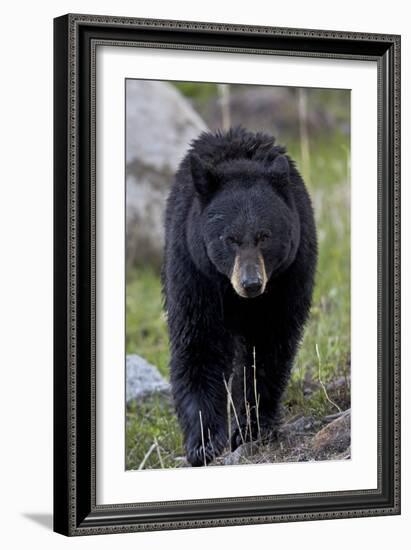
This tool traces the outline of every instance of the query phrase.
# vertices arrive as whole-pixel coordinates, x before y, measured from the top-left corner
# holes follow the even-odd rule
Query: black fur
[[[227,383],[233,371],[237,397],[236,408],[240,420],[242,436],[248,435],[242,385],[245,366],[246,392],[252,416],[252,431],[257,427],[255,395],[259,396],[258,418],[261,430],[271,430],[275,424],[281,396],[289,379],[290,371],[310,308],[317,256],[317,241],[311,202],[303,181],[293,162],[271,136],[236,128],[224,133],[204,133],[196,140],[181,163],[168,199],[166,211],[166,238],[163,271],[163,287],[169,328],[171,359],[170,366],[173,395],[180,424],[184,433],[187,458],[194,467],[209,462],[227,446],[227,395],[224,379]],[[268,279],[264,293],[254,298],[245,298],[238,295],[230,282],[235,256],[238,251],[247,247],[262,254]],[[235,422],[232,446],[239,445],[241,437]],[[257,392],[254,387],[253,366],[253,349],[255,349]]]

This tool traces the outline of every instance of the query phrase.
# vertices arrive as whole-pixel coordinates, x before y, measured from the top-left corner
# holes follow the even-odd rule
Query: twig
[[[143,469],[146,462],[155,448],[156,448],[157,444],[154,442],[150,447],[143,459],[138,468],[138,470],[142,470]]]
[[[259,417],[259,405],[260,397],[257,393],[257,385],[256,364],[256,358],[255,345],[253,348],[253,364],[254,386],[254,396],[256,407],[256,417],[257,421],[258,437],[260,441],[261,439],[261,431]]]
[[[154,441],[156,445],[157,454],[158,456],[161,468],[164,468],[164,465],[160,451],[160,447],[158,443],[157,438],[154,438]]]
[[[249,432],[250,442],[253,443],[252,436],[251,413],[250,404],[247,399],[246,375],[246,366],[244,366],[243,373],[244,398],[245,407],[246,413],[246,422],[247,428]],[[247,431],[245,437],[246,440],[247,435]]]
[[[319,345],[315,344],[316,352],[318,360],[318,374],[319,382],[324,392],[326,398],[329,402],[331,404],[335,407],[336,407],[340,414],[343,410],[333,401],[332,401],[328,395],[326,388],[321,378],[321,359],[318,346]]]
[[[205,448],[204,431],[203,427],[202,416],[201,410],[199,410],[199,414],[201,430],[202,445],[204,461],[204,466],[207,466]]]
[[[242,432],[237,413],[231,394],[224,376],[223,378],[224,384],[230,401],[234,414],[235,418],[239,431],[242,442],[244,445],[245,441]]]
[[[230,103],[230,86],[227,84],[218,84],[218,90],[220,98],[222,117],[222,126],[224,130],[228,130],[231,126]]]
[[[226,410],[227,408],[227,417],[228,435],[228,439],[230,446],[230,450],[232,453],[232,435],[231,416],[231,412],[230,399],[232,383],[232,375],[231,375],[228,382],[227,399]]]
[[[307,91],[303,88],[298,88],[297,95],[298,93],[298,105],[300,129],[300,140],[302,163],[304,176],[306,181],[309,186],[311,182],[310,171],[310,153],[308,131],[307,101]]]
[[[347,410],[332,414],[328,415],[324,417],[324,420],[328,422],[336,419],[349,413],[351,409],[347,409]]]

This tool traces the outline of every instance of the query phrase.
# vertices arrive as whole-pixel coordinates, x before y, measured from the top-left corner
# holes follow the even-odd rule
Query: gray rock
[[[349,409],[332,421],[319,431],[312,440],[311,446],[317,458],[326,457],[330,458],[336,455],[340,455],[345,452],[349,453],[351,434],[351,410]]]
[[[137,263],[148,263],[157,267],[161,264],[164,238],[163,218],[166,198],[175,172],[191,141],[206,129],[206,125],[184,97],[180,94],[176,88],[168,83],[129,79],[126,86],[126,195],[126,254],[128,267]]]
[[[286,424],[281,427],[280,431],[283,433],[292,432],[301,433],[318,429],[319,425],[319,422],[315,420],[313,416],[302,416],[294,421]]]
[[[349,387],[350,385],[350,377],[344,377],[342,376],[338,378],[327,384],[326,387],[327,391],[331,391],[336,390],[343,388]]]
[[[133,400],[140,400],[145,398],[154,394],[170,394],[170,384],[162,377],[157,368],[138,355],[128,355],[126,359],[126,397],[127,403]]]
[[[242,460],[250,456],[252,456],[253,450],[256,446],[249,442],[239,446],[236,450],[225,455],[222,462],[225,465],[235,465],[240,464]]]

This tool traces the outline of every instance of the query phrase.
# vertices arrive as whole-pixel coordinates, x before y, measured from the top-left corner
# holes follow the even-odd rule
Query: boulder
[[[126,86],[126,255],[128,268],[136,264],[149,264],[159,268],[161,263],[164,240],[163,218],[166,198],[175,173],[191,141],[206,129],[206,125],[188,102],[173,85],[163,82],[128,79]]]
[[[134,354],[126,356],[126,401],[129,403],[134,400],[141,400],[155,394],[169,395],[170,391],[170,385],[162,376],[156,367],[152,365],[140,356]]]
[[[333,420],[317,433],[312,440],[311,444],[315,457],[320,459],[325,457],[332,458],[345,452],[349,453],[351,436],[351,410],[349,409],[341,414],[334,420]]]

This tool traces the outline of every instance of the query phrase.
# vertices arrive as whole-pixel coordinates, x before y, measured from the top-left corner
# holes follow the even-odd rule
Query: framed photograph
[[[54,530],[66,536],[400,514],[400,36],[70,14],[54,19],[54,243],[55,270],[54,401]]]

